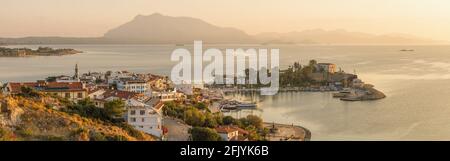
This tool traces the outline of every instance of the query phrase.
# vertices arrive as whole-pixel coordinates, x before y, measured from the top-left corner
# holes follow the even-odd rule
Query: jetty
[[[354,88],[347,88],[337,93],[333,93],[333,97],[336,98],[338,98],[343,101],[365,101],[382,99],[386,97],[386,95],[380,91],[376,90],[373,86],[374,85],[367,84],[365,84],[360,87]]]

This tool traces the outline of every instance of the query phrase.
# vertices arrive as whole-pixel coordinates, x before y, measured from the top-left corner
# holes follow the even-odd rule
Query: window
[[[65,98],[70,98],[70,93],[65,93]]]
[[[136,113],[136,111],[135,110],[131,110],[130,113],[130,115],[135,115]]]
[[[136,118],[130,118],[131,123],[132,122],[136,122]]]
[[[142,118],[141,121],[144,122],[145,122],[145,118]]]
[[[78,93],[77,96],[79,98],[83,98],[83,93]]]
[[[145,110],[140,110],[140,115],[145,115]]]

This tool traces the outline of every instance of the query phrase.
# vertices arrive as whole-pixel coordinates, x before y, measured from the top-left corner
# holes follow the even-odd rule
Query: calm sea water
[[[450,140],[450,46],[303,46],[287,45],[285,46],[256,46],[260,48],[280,48],[280,64],[285,67],[297,60],[305,64],[308,60],[315,59],[321,62],[331,62],[336,64],[344,70],[351,73],[356,72],[363,81],[373,84],[387,95],[387,99],[365,102],[343,102],[332,98],[330,93],[280,93],[275,96],[258,97],[261,101],[260,106],[264,110],[260,114],[267,122],[275,121],[289,124],[293,123],[309,128],[312,132],[313,140]],[[18,58],[0,58],[0,82],[17,81],[31,81],[58,74],[72,75],[74,66],[78,62],[81,72],[116,70],[127,70],[137,72],[151,72],[159,74],[168,74],[175,62],[170,62],[170,53],[176,48],[181,48],[173,45],[44,45],[56,48],[72,48],[85,51],[81,54],[66,56]],[[223,45],[205,47],[228,48],[248,48],[253,46]],[[400,52],[401,49],[414,49],[414,52]],[[39,46],[24,46],[31,48],[36,48]],[[183,48],[193,49],[189,45]],[[237,97],[249,98],[242,95]]]

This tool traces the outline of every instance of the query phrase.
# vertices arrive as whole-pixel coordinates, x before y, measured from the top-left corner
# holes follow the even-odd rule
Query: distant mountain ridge
[[[421,38],[415,36],[404,34],[391,34],[377,35],[358,32],[351,32],[344,30],[331,30],[315,29],[313,30],[305,30],[300,32],[278,33],[263,33],[255,35],[256,39],[262,41],[289,42],[293,43],[312,44],[371,44],[419,44],[434,43],[438,43],[438,41]]]
[[[156,13],[149,16],[138,15],[131,21],[107,32],[103,37],[110,39],[117,39],[133,41],[139,41],[161,43],[181,43],[192,42],[195,40],[202,40],[206,42],[222,43],[245,42],[250,42],[254,41],[252,37],[248,35],[244,32],[237,29],[217,27],[199,19],[184,17],[169,17]]]
[[[216,26],[199,19],[187,17],[172,17],[156,13],[148,16],[138,15],[132,20],[116,28],[114,28],[105,33],[103,37],[89,38],[51,37],[36,37],[14,38],[0,38],[0,44],[166,44],[193,43],[194,40],[201,40],[205,43],[265,43],[298,44],[426,44],[443,43],[438,41],[422,38],[404,34],[394,34],[378,35],[356,32],[351,32],[343,30],[327,30],[319,29],[296,32],[280,33],[263,33],[255,35],[250,35],[238,29]]]

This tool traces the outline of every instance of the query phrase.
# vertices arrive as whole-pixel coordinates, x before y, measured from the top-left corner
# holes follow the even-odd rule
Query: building
[[[248,136],[248,132],[236,126],[232,126],[228,125],[229,126],[221,126],[214,128],[224,141],[248,141],[247,134]]]
[[[119,80],[116,85],[117,85],[117,90],[124,91],[140,93],[149,93],[151,90],[148,83],[146,81],[140,80]]]
[[[76,102],[80,100],[82,100],[88,97],[88,92],[83,83],[79,82],[54,82],[39,81],[35,82],[31,82],[15,83],[16,82],[7,83],[5,88],[4,91],[5,94],[12,94],[10,95],[20,94],[22,91],[22,87],[29,87],[41,92],[49,94],[53,94],[70,100]]]
[[[319,63],[317,64],[319,71],[321,71],[333,74],[334,73],[336,72],[336,65],[331,63]]]
[[[127,71],[118,71],[116,72],[112,72],[108,77],[107,75],[107,80],[108,84],[112,85],[113,84],[117,84],[119,80],[124,79],[133,79],[133,73],[131,73]]]
[[[131,99],[126,102],[127,112],[126,117],[127,123],[134,127],[136,129],[144,132],[158,137],[162,137],[163,133],[162,120],[162,116],[161,112],[164,105],[161,101],[157,99],[153,99],[145,104],[141,102],[134,99]]]

